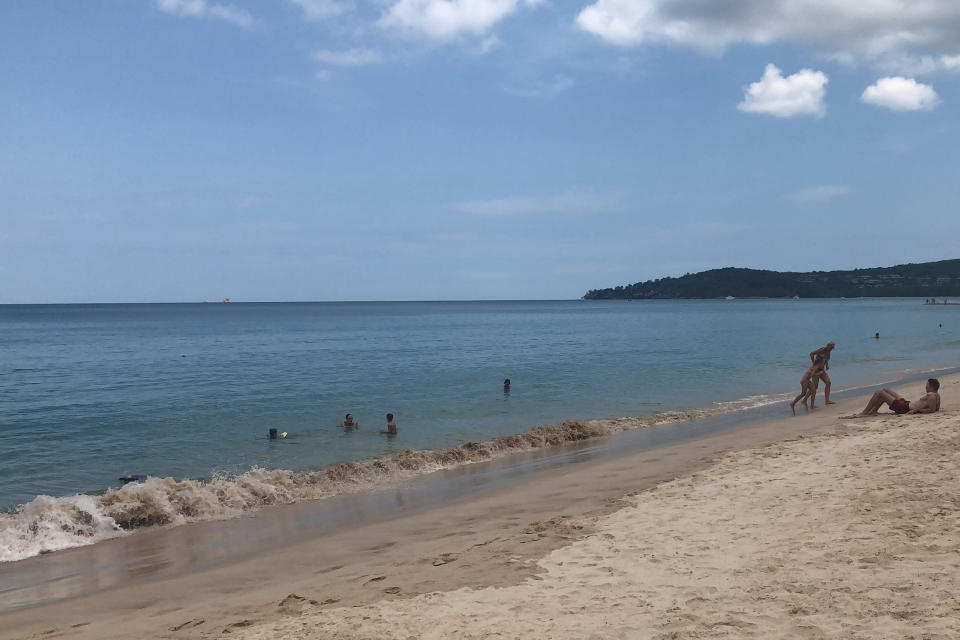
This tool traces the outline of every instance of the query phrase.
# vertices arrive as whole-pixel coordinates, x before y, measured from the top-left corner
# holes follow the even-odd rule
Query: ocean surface
[[[365,488],[506,452],[604,434],[603,428],[577,423],[527,433],[537,425],[634,416],[636,428],[690,409],[719,413],[783,400],[797,392],[811,349],[836,341],[830,372],[836,390],[884,381],[911,371],[952,367],[960,363],[960,307],[926,307],[917,299],[857,299],[853,300],[599,301],[80,305],[0,305],[0,562],[119,536],[139,527],[233,516],[264,505],[309,500]],[[382,436],[387,411],[397,416],[398,436]],[[120,475],[147,474],[148,482],[120,487]],[[339,425],[349,411],[361,427],[345,431]],[[284,440],[268,440],[270,427],[289,434]],[[509,394],[502,387],[504,377],[512,380]],[[527,432],[525,439],[502,437]]]

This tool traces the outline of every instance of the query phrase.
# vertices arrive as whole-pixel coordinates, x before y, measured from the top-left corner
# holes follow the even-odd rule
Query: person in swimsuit
[[[827,405],[835,403],[830,400],[831,381],[829,376],[826,372],[829,368],[829,361],[832,351],[835,347],[835,343],[830,340],[826,345],[811,352],[810,357],[811,363],[815,362],[817,355],[825,360],[823,369],[818,376],[818,380],[823,380],[825,384],[824,393],[824,400]]]
[[[925,388],[925,394],[919,399],[915,401],[909,401],[890,389],[884,388],[874,393],[864,410],[859,413],[841,417],[845,419],[874,416],[878,415],[878,409],[886,403],[895,414],[909,414],[932,413],[939,411],[940,407],[940,398],[938,391],[941,383],[936,379],[932,378],[927,381]]]
[[[826,362],[821,358],[817,357],[812,365],[805,373],[801,379],[801,392],[790,404],[791,409],[795,415],[795,406],[798,401],[802,401],[802,403],[806,408],[808,398],[815,399],[816,389],[816,381]]]
[[[386,413],[386,423],[387,429],[379,431],[382,434],[393,435],[397,435],[397,426],[394,420],[394,415],[391,413]]]
[[[345,420],[340,424],[344,428],[359,428],[359,423],[354,421],[353,415],[349,413],[345,415]]]

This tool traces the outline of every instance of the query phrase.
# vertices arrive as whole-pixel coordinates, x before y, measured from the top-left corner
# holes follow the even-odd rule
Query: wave
[[[522,434],[502,436],[491,440],[473,441],[440,450],[407,450],[358,461],[345,461],[313,471],[255,468],[238,475],[218,475],[206,480],[149,477],[143,482],[108,490],[100,495],[79,494],[65,497],[40,496],[12,512],[0,513],[0,562],[14,561],[53,551],[90,544],[128,534],[145,527],[178,525],[196,521],[232,518],[266,506],[298,503],[366,490],[440,470],[493,459],[516,453],[573,443],[611,435],[618,432],[724,414],[782,401],[785,396],[751,396],[734,402],[718,403],[704,409],[662,412],[648,416],[582,421],[565,421],[553,426],[538,426]]]

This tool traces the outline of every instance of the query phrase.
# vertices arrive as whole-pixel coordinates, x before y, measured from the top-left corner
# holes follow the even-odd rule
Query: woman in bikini
[[[800,400],[806,407],[808,398],[812,400],[810,407],[813,408],[819,376],[822,371],[826,361],[821,357],[817,356],[812,365],[805,373],[801,379],[801,392],[790,404],[791,409],[795,414],[795,405]]]

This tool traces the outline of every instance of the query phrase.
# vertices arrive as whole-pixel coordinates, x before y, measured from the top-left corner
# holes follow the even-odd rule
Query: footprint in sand
[[[223,629],[222,633],[227,634],[232,632],[232,629],[239,628],[249,627],[255,624],[255,622],[251,620],[245,619],[240,621],[229,624],[226,628]]]
[[[287,596],[278,604],[278,608],[285,613],[297,614],[301,614],[306,607],[312,605],[317,605],[319,601],[306,598],[297,594],[292,593]]]
[[[326,573],[338,570],[343,568],[345,566],[343,565],[337,565],[329,567],[320,570],[314,573],[321,574]]]
[[[204,623],[206,621],[203,619],[192,619],[178,625],[169,628],[170,631],[175,632],[187,628],[192,628]]]
[[[433,566],[439,566],[450,563],[454,561],[458,558],[458,555],[453,553],[444,553],[439,557],[433,560]]]

